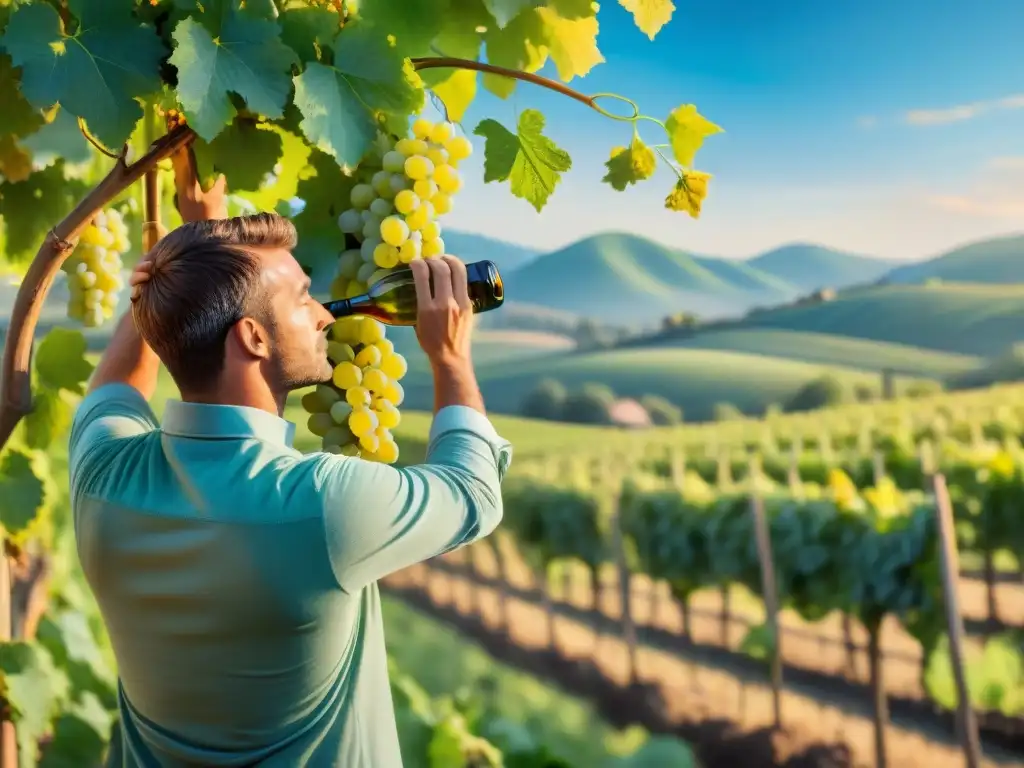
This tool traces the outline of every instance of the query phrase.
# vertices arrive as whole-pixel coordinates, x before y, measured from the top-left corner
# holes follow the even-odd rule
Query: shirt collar
[[[276,415],[254,407],[186,402],[176,399],[169,399],[166,403],[163,419],[162,432],[173,436],[206,439],[228,439],[251,438],[292,446],[295,432],[295,424]]]

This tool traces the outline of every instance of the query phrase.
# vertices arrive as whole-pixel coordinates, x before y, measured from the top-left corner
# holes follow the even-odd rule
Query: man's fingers
[[[445,307],[449,304],[453,297],[452,286],[452,277],[451,270],[447,262],[441,259],[427,259],[426,262],[431,271],[433,278],[433,290],[435,303],[440,306]]]
[[[416,291],[417,304],[420,309],[429,306],[432,302],[429,283],[430,275],[430,270],[425,261],[421,259],[417,259],[411,262],[409,266],[414,277],[414,283]]]
[[[441,258],[449,267],[451,278],[452,295],[460,308],[465,311],[470,309],[472,305],[468,293],[468,280],[467,271],[464,263],[456,257],[451,255],[445,255]]]

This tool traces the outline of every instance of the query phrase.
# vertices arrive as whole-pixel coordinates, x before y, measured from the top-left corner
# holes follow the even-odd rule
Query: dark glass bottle
[[[413,273],[409,267],[401,266],[368,287],[367,292],[350,298],[327,302],[323,305],[336,318],[354,315],[363,315],[372,317],[387,325],[412,326],[416,324],[418,307]],[[503,282],[496,266],[492,261],[484,260],[466,264],[469,296],[475,313],[486,312],[501,306],[504,300]]]

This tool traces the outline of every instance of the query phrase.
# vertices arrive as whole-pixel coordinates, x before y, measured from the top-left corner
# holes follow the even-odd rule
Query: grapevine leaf
[[[293,253],[297,260],[312,271],[315,284],[320,272],[332,273],[344,241],[336,222],[341,212],[350,207],[349,197],[356,178],[342,173],[331,156],[319,150],[313,150],[309,164],[303,171],[296,195],[304,201],[304,209],[293,219],[298,235],[298,244]]]
[[[465,70],[457,70],[447,78],[432,87],[433,92],[439,97],[444,104],[448,120],[459,123],[463,118],[468,107],[475,98],[477,87],[476,72]]]
[[[19,182],[27,180],[32,172],[32,158],[26,150],[13,135],[0,135],[0,176],[11,182]]]
[[[534,8],[518,14],[505,28],[490,28],[484,37],[488,62],[493,65],[532,73],[540,69],[548,58],[547,31],[541,17]],[[507,77],[489,74],[483,75],[484,86],[490,91],[501,98],[507,98],[516,88],[516,80]]]
[[[43,124],[43,118],[39,110],[33,108],[21,93],[19,86],[20,78],[8,55],[0,53],[0,135],[8,134],[19,137],[32,133]]]
[[[637,27],[652,40],[653,40],[662,27],[669,22],[675,9],[672,0],[619,0],[621,6],[633,15]]]
[[[331,47],[340,30],[339,15],[325,7],[293,7],[285,9],[280,18],[282,41],[296,53],[302,62],[320,61],[322,49]]]
[[[73,406],[65,399],[60,390],[43,387],[36,392],[33,398],[32,410],[24,419],[26,443],[30,448],[45,449],[66,432],[71,423],[73,415]]]
[[[4,219],[6,232],[5,255],[10,262],[19,263],[34,254],[42,239],[42,234],[68,214],[88,188],[79,180],[66,178],[62,160],[44,169],[33,173],[23,182],[7,182],[0,185],[0,214]]]
[[[237,113],[229,97],[230,92],[239,95],[251,110],[273,119],[281,118],[290,88],[290,67],[298,62],[294,52],[281,42],[278,24],[232,10],[226,14],[216,40],[207,28],[192,18],[187,18],[178,23],[172,34],[176,48],[169,61],[178,71],[178,96],[187,119],[198,135],[211,142]]]
[[[670,210],[686,212],[694,219],[699,218],[703,201],[707,194],[708,182],[711,178],[710,174],[696,171],[685,171],[665,201],[665,207]]]
[[[39,130],[23,139],[21,143],[32,153],[32,160],[37,167],[45,167],[63,158],[67,164],[80,165],[91,161],[93,151],[79,128],[76,117],[63,109],[58,109],[52,120],[42,126]]]
[[[479,3],[466,4],[465,0],[452,0],[458,5],[445,19],[445,25],[432,42],[432,46],[439,55],[472,60],[478,60],[483,37],[477,29],[489,25],[489,19]],[[456,122],[462,119],[468,106],[474,100],[477,90],[478,73],[472,70],[443,68],[424,69],[419,73],[424,83],[444,104],[449,119]]]
[[[38,741],[49,729],[51,719],[66,700],[69,692],[67,679],[56,669],[48,652],[37,643],[18,641],[3,643],[0,647],[0,673],[3,677],[6,699],[13,712],[13,719],[17,727],[20,764],[24,766],[38,765]]]
[[[692,166],[696,153],[702,145],[705,138],[709,136],[723,131],[723,129],[700,115],[694,105],[688,104],[676,108],[670,115],[665,124],[666,128],[676,160],[683,166]]]
[[[487,10],[494,18],[499,28],[504,28],[524,9],[536,7],[539,3],[535,0],[483,0],[483,3]]]
[[[93,365],[85,356],[87,345],[86,339],[80,331],[54,327],[46,335],[39,344],[36,352],[35,369],[41,383],[52,389],[66,389],[75,393],[82,393],[86,382],[93,371]]]
[[[277,125],[270,125],[265,128],[280,136],[282,148],[274,170],[276,171],[273,182],[253,191],[238,191],[238,196],[247,200],[260,210],[271,210],[282,200],[286,201],[296,197],[301,173],[306,166],[310,157],[311,149],[300,136],[285,130]]]
[[[345,168],[356,166],[376,136],[377,124],[374,118],[378,112],[385,118],[404,118],[423,107],[424,93],[414,72],[406,66],[402,58],[372,27],[357,25],[340,35],[334,45],[335,57],[333,66],[310,62],[304,72],[295,77],[295,104],[303,115],[300,125],[302,132],[313,145],[334,157],[339,165]]]
[[[593,0],[551,0],[546,4],[550,7],[561,17],[567,19],[576,19],[594,16],[596,12]]]
[[[511,191],[515,196],[528,200],[539,213],[553,192],[563,173],[571,168],[571,156],[542,134],[545,122],[544,117],[540,112],[530,109],[520,115],[517,134],[512,133],[494,119],[483,120],[474,130],[475,134],[485,137],[485,182],[510,180]]]
[[[45,512],[51,500],[52,489],[46,478],[50,470],[46,455],[39,451],[8,446],[0,460],[0,524],[8,534],[16,535],[29,527],[36,518]]]
[[[596,15],[575,19],[566,19],[549,6],[535,10],[546,28],[547,44],[551,58],[555,62],[559,75],[565,83],[576,77],[583,77],[595,66],[605,61],[597,46],[598,22]]]
[[[611,157],[605,164],[608,169],[608,174],[601,180],[608,183],[618,191],[624,191],[628,185],[650,178],[656,167],[655,153],[637,137],[634,138],[629,147],[617,147],[612,150]]]
[[[210,143],[200,139],[194,142],[196,160],[199,171],[204,178],[213,177],[222,173],[226,176],[229,188],[233,190],[257,190],[267,175],[271,173],[281,153],[282,141],[280,135],[273,131],[265,124],[258,125],[248,120],[235,120]]]
[[[80,12],[80,25],[75,35],[67,35],[55,7],[42,3],[26,4],[13,13],[0,43],[10,54],[13,64],[22,70],[21,93],[36,108],[47,108],[57,103],[75,115],[84,118],[93,134],[109,146],[116,146],[127,140],[143,112],[137,98],[158,90],[160,85],[160,63],[167,50],[152,27],[141,25],[132,18],[129,7],[122,3],[81,1],[72,9]]]
[[[361,0],[359,10],[360,20],[394,37],[395,46],[405,56],[422,56],[431,54],[431,42],[441,31],[445,18],[449,13],[449,0]]]
[[[94,694],[87,690],[81,697],[81,701],[75,701],[55,720],[53,740],[48,743],[38,768],[76,768],[80,766],[101,764],[109,740],[113,718]]]

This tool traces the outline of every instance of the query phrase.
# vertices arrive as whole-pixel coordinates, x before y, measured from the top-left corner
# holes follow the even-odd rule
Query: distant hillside
[[[785,289],[769,276],[761,276],[738,265],[697,258],[635,235],[610,233],[586,238],[558,251],[541,256],[509,275],[506,282],[510,299],[553,308],[616,323],[651,323],[670,313],[686,311],[705,316],[722,316],[737,313],[754,304],[778,302],[789,297]]]
[[[484,364],[478,367],[477,374],[489,413],[518,413],[523,399],[540,380],[546,377],[557,379],[571,390],[591,381],[606,384],[618,395],[629,397],[657,394],[682,407],[686,421],[700,421],[712,419],[716,403],[729,403],[750,414],[762,413],[769,404],[785,402],[809,381],[827,372],[837,375],[849,388],[861,383],[878,390],[881,382],[880,374],[839,366],[822,366],[764,355],[713,350],[660,348],[656,349],[620,349],[580,354],[553,354],[545,357]],[[424,376],[417,374],[404,381],[406,397],[404,408],[427,409],[432,406],[432,389]]]
[[[778,248],[747,260],[745,264],[749,267],[776,278],[803,293],[830,287],[836,289],[863,283],[873,282],[891,270],[894,262],[871,257],[849,253],[818,245],[798,243]]]
[[[538,256],[542,251],[525,246],[515,244],[481,235],[444,228],[442,234],[446,251],[467,263],[486,259],[495,262],[503,275],[521,267]]]
[[[882,341],[961,354],[991,357],[1001,355],[1015,343],[1024,339],[1024,285],[951,284],[929,285],[894,285],[851,290],[828,302],[776,309],[759,312],[744,320],[739,326],[796,330]]]
[[[1024,283],[1024,233],[982,241],[957,248],[932,259],[895,268],[886,275],[887,282],[904,284],[909,283],[920,283],[937,278],[947,282],[1004,284],[1013,283]]]

